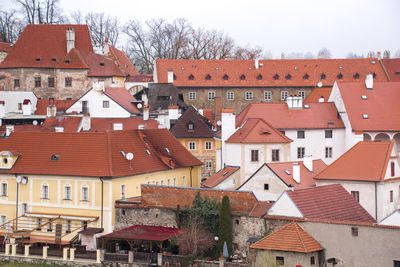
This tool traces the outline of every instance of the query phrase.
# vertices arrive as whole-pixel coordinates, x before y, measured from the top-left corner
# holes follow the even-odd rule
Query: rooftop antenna
[[[132,164],[132,160],[134,156],[133,153],[130,152],[126,153],[126,154],[125,158],[129,161],[130,165],[130,169],[132,169],[131,162]]]

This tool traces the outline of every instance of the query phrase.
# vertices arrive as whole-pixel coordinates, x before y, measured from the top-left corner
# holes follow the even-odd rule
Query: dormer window
[[[359,73],[356,73],[353,75],[354,79],[359,79],[360,75]]]
[[[63,62],[67,63],[70,63],[70,60],[66,60]]]
[[[100,62],[99,64],[100,66],[104,66],[105,65],[104,62]]]
[[[260,74],[258,75],[257,76],[257,80],[262,80],[263,78],[264,77]]]
[[[325,80],[326,78],[326,76],[323,72],[320,76],[321,81],[322,80]]]
[[[42,60],[39,58],[34,59],[38,62]]]
[[[55,62],[57,61],[56,58],[52,58],[52,61]]]
[[[373,74],[373,78],[374,80],[377,76],[377,75],[374,71],[373,73],[372,76]]]
[[[205,77],[206,80],[211,80],[211,75],[209,74],[208,73]]]
[[[194,131],[194,122],[193,121],[189,121],[187,124],[187,130],[190,132]]]
[[[188,78],[190,79],[188,80],[194,80],[194,78],[193,74],[190,74]]]
[[[306,80],[310,79],[309,78],[309,75],[306,73],[307,74],[303,75],[303,79]]]
[[[240,76],[240,80],[245,80],[246,78],[247,77],[243,74]]]
[[[3,151],[1,152],[0,153],[1,160],[0,163],[0,169],[11,169],[14,163],[15,163],[16,157],[11,152],[7,151]],[[17,156],[18,158],[18,155]]]
[[[174,81],[175,79],[176,81],[177,77],[174,73],[173,78]]]
[[[223,80],[228,80],[229,78],[230,77],[226,74],[223,76]]]
[[[364,114],[362,115],[363,119],[368,119],[369,118],[367,114]]]
[[[273,77],[274,80],[279,80],[279,75],[277,74],[276,73]]]
[[[53,154],[51,157],[51,161],[57,161],[59,159],[60,155],[58,154]]]
[[[289,74],[288,73],[285,77],[286,80],[291,80],[292,76]]]
[[[343,74],[341,73],[340,72],[337,76],[338,79],[343,79]]]

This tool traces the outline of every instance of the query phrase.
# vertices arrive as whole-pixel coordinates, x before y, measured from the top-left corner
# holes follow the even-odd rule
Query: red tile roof
[[[264,120],[277,129],[316,129],[339,128],[344,128],[343,122],[337,118],[337,110],[334,103],[310,103],[309,108],[295,109],[289,109],[286,103],[251,103],[236,116],[236,127],[240,127],[246,119],[253,118],[259,118]],[[333,125],[329,125],[328,123],[333,123]]]
[[[381,65],[376,58],[365,58],[361,59],[309,59],[259,60],[259,69],[255,69],[255,60],[198,60],[176,59],[156,59],[156,72],[158,76],[154,78],[160,83],[168,83],[167,75],[169,70],[173,71],[177,79],[173,81],[175,86],[194,87],[225,86],[244,87],[249,86],[253,87],[262,86],[307,86],[316,87],[318,82],[322,82],[323,86],[332,86],[335,80],[338,80],[338,76],[341,72],[343,81],[352,81],[357,80],[353,76],[358,73],[359,77],[363,77],[367,74],[376,73],[376,81],[388,81]],[[275,80],[274,76],[279,74],[279,79]],[[209,80],[205,79],[208,74],[211,78]],[[290,79],[284,78],[290,73]],[[193,79],[189,79],[190,75],[193,75]],[[226,74],[228,79],[223,79]],[[325,74],[325,79],[320,78]],[[308,75],[308,80],[303,77]]]
[[[263,217],[268,211],[273,204],[273,202],[265,201],[261,201],[257,203],[257,204],[250,213],[249,216],[252,217]]]
[[[256,118],[250,118],[245,121],[244,125],[240,128],[232,135],[225,141],[228,143],[288,143],[292,142],[292,140],[273,127],[262,119]]]
[[[226,167],[220,170],[216,173],[207,178],[203,183],[202,181],[202,187],[208,188],[212,188],[214,187],[229,177],[234,173],[240,169],[240,167],[230,166],[226,166]]]
[[[67,108],[71,106],[76,100],[54,100],[54,102],[51,102],[51,100],[47,99],[38,99],[37,101],[35,115],[46,115],[47,113],[47,108],[50,104],[50,102],[55,105],[57,109],[57,112],[65,112]]]
[[[119,67],[124,73],[125,75],[132,76],[139,75],[139,73],[131,61],[124,52],[110,45],[109,47],[110,49],[110,53],[106,56],[110,56],[113,60]]]
[[[214,138],[214,133],[212,130],[212,126],[206,118],[199,114],[197,110],[190,105],[187,110],[179,117],[175,124],[169,131],[177,138]],[[193,130],[189,130],[187,125],[190,123],[193,123],[194,128]]]
[[[62,65],[67,54],[66,35],[66,30],[71,27],[75,32],[75,48],[86,53],[93,52],[93,50],[88,27],[87,25],[77,25],[45,24],[28,24],[25,28],[6,58],[0,65],[2,68],[25,67],[45,67],[52,68],[59,67],[60,63]],[[40,61],[35,60],[40,58]],[[56,61],[51,60],[56,58]]]
[[[390,81],[396,82],[400,82],[400,58],[397,58],[393,59],[382,59],[381,61],[383,64],[386,70],[389,77]]]
[[[113,130],[113,125],[116,123],[121,123],[123,128],[123,130],[132,130],[139,129],[139,125],[143,125],[144,129],[158,129],[158,123],[155,119],[150,119],[146,121],[143,120],[143,118],[91,118],[91,128],[88,132],[103,132],[111,130]]]
[[[319,102],[319,100],[322,96],[324,98],[324,102],[328,102],[329,97],[331,93],[332,88],[330,87],[318,87],[314,89],[311,92],[304,101],[304,103],[308,103]]]
[[[131,103],[131,101],[136,101],[136,100],[125,87],[106,87],[105,90],[105,94],[115,101],[125,109],[131,113],[135,114],[139,114],[141,113],[137,108],[135,104]]]
[[[375,182],[379,181],[383,181],[387,166],[394,146],[394,142],[368,142],[364,141],[358,143],[346,152],[324,170],[316,175],[315,179],[341,180],[362,181],[371,181]]]
[[[153,82],[153,75],[148,75],[145,74],[141,75],[137,75],[129,76],[126,78],[126,82]]]
[[[8,52],[10,51],[12,47],[11,48],[11,43],[0,42],[0,51],[4,52]]]
[[[400,110],[398,100],[400,97],[400,82],[373,82],[373,90],[366,89],[365,82],[359,82],[357,83],[338,83],[338,85],[353,131],[400,131]],[[363,119],[363,114],[368,115],[368,119]],[[362,95],[367,96],[366,100],[362,99]]]
[[[286,191],[289,196],[302,213],[305,218],[316,219],[323,219],[343,221],[376,222],[373,218],[340,184],[334,184],[332,185],[322,186],[291,191],[291,190]]]
[[[323,250],[320,244],[314,239],[304,230],[295,222],[286,225],[267,236],[255,243],[250,246],[250,248],[256,249],[271,250],[284,251],[305,253],[309,253]]]
[[[183,233],[187,232],[187,230],[175,228],[165,227],[160,226],[140,225],[135,225],[101,236],[101,238],[111,239],[130,240],[141,240],[162,241],[167,240],[171,238],[175,237]]]
[[[93,53],[87,53],[80,51],[79,52],[87,65],[88,65],[89,69],[89,71],[88,76],[97,77],[105,77],[114,76],[125,77],[126,73],[121,70],[116,64],[115,62],[110,59],[106,58],[105,56]]]
[[[65,132],[73,133],[77,131],[81,122],[82,117],[49,117],[51,118],[46,118],[42,126],[41,127],[41,131],[55,132],[55,127],[63,127]]]
[[[0,146],[2,151],[15,150],[22,154],[11,170],[0,170],[1,173],[40,174],[103,177],[112,177],[127,176],[158,171],[164,171],[174,168],[202,165],[202,163],[189,152],[165,129],[149,129],[145,130],[117,131],[102,133],[70,133],[14,132],[10,137],[0,139]],[[134,159],[130,162],[123,157],[121,151],[133,153]],[[59,155],[58,160],[51,160],[53,155]],[[165,148],[169,148],[169,154]],[[150,151],[150,156],[146,151]]]

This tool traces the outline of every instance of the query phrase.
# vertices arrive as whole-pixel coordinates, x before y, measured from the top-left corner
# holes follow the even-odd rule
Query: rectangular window
[[[282,91],[281,94],[281,100],[286,100],[286,99],[288,96],[288,91]]]
[[[210,91],[209,93],[208,91],[208,100],[214,100],[215,98],[215,92],[214,91]]]
[[[264,94],[264,100],[270,101],[272,97],[272,92],[270,91],[265,91]]]
[[[18,103],[18,110],[22,110],[22,103]]]
[[[125,199],[126,197],[126,191],[125,193],[126,188],[125,185],[121,185],[121,199]]]
[[[302,96],[303,101],[305,98],[305,92],[303,91],[299,91],[298,94],[301,98]]]
[[[300,139],[304,139],[305,137],[305,131],[303,130],[299,130],[301,131],[297,131],[297,138]]]
[[[66,232],[67,233],[71,233],[71,224],[72,224],[71,220],[67,220],[66,227],[65,233]]]
[[[189,150],[195,150],[196,148],[196,143],[194,142],[189,142]]]
[[[265,191],[269,190],[269,184],[264,184],[264,190],[267,190]]]
[[[0,224],[2,225],[6,224],[7,220],[7,217],[3,215],[1,216],[1,220]],[[7,227],[3,226],[2,226],[3,229]]]
[[[65,200],[71,200],[71,188],[70,186],[66,186],[65,188],[64,197]]]
[[[28,211],[28,204],[27,203],[23,203],[22,206],[23,214],[27,213]]]
[[[358,227],[351,227],[352,236],[358,236]]]
[[[42,219],[40,218],[38,218],[37,221],[37,225],[36,229],[37,227],[36,231],[41,231],[42,230],[41,227],[42,223]]]
[[[35,87],[41,87],[41,77],[40,76],[36,76],[34,79]]]
[[[279,161],[279,149],[273,149],[272,152],[272,161]]]
[[[332,147],[325,147],[325,158],[332,158]]]
[[[72,77],[66,77],[65,80],[65,87],[71,87],[72,85]]]
[[[359,191],[351,191],[351,196],[358,202],[360,202],[359,193]]]
[[[209,171],[212,170],[213,164],[212,160],[205,160],[205,170]]]
[[[52,225],[51,219],[48,219],[47,230],[47,232],[52,232],[53,228],[53,223]]]
[[[391,177],[394,177],[395,175],[395,163],[393,162],[392,161],[390,165],[391,167]]]
[[[332,138],[333,136],[332,130],[325,130],[325,138]]]
[[[167,185],[170,186],[170,179],[167,180]]]
[[[54,87],[55,85],[55,81],[54,77],[48,77],[48,87]]]
[[[189,92],[189,100],[196,100],[196,92]]]
[[[245,99],[248,100],[252,100],[253,98],[253,92],[251,91],[247,91],[245,94]]]
[[[276,265],[284,265],[284,257],[277,256],[276,259]]]
[[[109,101],[108,100],[104,100],[103,103],[103,108],[109,108]]]
[[[8,187],[7,183],[2,183],[1,188],[1,196],[7,196],[8,192],[7,191],[7,185]]]
[[[49,197],[49,189],[48,185],[42,185],[42,199],[48,199]]]
[[[211,150],[212,148],[212,143],[210,141],[206,141],[205,144],[205,149],[207,150]]]
[[[393,190],[390,190],[390,201],[392,204],[393,200]]]
[[[182,178],[182,182],[183,186],[186,186],[186,178],[184,175]]]
[[[312,256],[310,258],[310,265],[315,265],[315,258],[316,257]]]
[[[88,188],[86,187],[82,187],[82,201],[87,201],[89,200],[88,195]]]
[[[173,185],[176,186],[176,178],[173,178]]]
[[[256,150],[251,150],[251,161],[254,162],[258,162],[259,158],[258,157],[258,152],[260,151]]]
[[[304,158],[305,152],[305,147],[298,147],[297,150],[297,158]]]
[[[227,100],[234,100],[234,92],[230,91],[228,92],[227,93]]]
[[[18,79],[14,79],[14,86],[15,88],[20,87],[20,80]]]

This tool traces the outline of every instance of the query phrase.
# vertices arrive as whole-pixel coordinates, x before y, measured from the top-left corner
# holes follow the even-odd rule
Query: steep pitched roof
[[[396,82],[400,82],[400,58],[396,58],[392,59],[382,59],[381,61],[383,64],[391,81]]]
[[[125,72],[124,72],[118,67],[114,61],[102,55],[97,54],[93,53],[87,53],[80,51],[81,54],[85,62],[88,66],[89,67],[89,71],[88,76],[96,77],[100,77],[117,76],[122,77],[126,76]]]
[[[310,103],[309,108],[293,109],[289,109],[286,103],[251,103],[236,116],[236,127],[242,125],[245,120],[251,118],[259,118],[267,122],[276,129],[316,129],[339,128],[344,128],[343,122],[337,117],[337,110],[334,103]]]
[[[383,181],[385,173],[394,144],[394,142],[370,142],[364,141],[358,143],[346,152],[324,170],[316,175],[314,179],[340,180],[363,181],[371,181],[375,182],[379,181]]]
[[[228,143],[287,143],[292,142],[292,140],[273,127],[262,119],[256,118],[250,118],[245,121],[243,126],[241,127],[232,135],[225,141]]]
[[[101,236],[101,238],[119,239],[126,240],[143,240],[162,241],[170,239],[188,231],[184,229],[173,228],[160,226],[142,225],[134,225],[129,227]]]
[[[142,113],[137,109],[136,105],[135,105],[131,102],[136,100],[125,87],[106,87],[105,90],[105,94],[108,96],[124,108],[131,113],[138,114]]]
[[[202,187],[208,188],[212,188],[214,187],[229,177],[234,173],[240,169],[240,167],[232,166],[226,166],[226,167],[220,170],[216,173],[207,178],[204,182],[200,183],[202,184]]]
[[[318,87],[314,88],[304,101],[304,103],[310,103],[319,102],[319,100],[322,96],[324,98],[324,102],[327,102],[331,93],[332,88],[330,87]]]
[[[177,138],[214,138],[214,133],[212,130],[212,126],[206,118],[199,114],[197,110],[191,106],[178,118],[178,119],[174,126],[169,131]],[[188,129],[188,124],[193,123],[194,130]]]
[[[291,190],[286,191],[289,196],[304,216],[305,218],[316,219],[323,219],[341,221],[343,221],[376,222],[371,216],[340,184],[334,184],[332,185],[322,186],[291,191]]]
[[[106,131],[113,130],[113,125],[117,123],[118,123],[122,124],[123,130],[131,130],[138,129],[139,125],[143,125],[143,129],[158,129],[158,123],[155,119],[150,119],[146,121],[143,120],[143,118],[91,118],[91,128],[88,132],[104,132]]]
[[[0,170],[1,173],[39,174],[102,177],[111,177],[126,176],[159,171],[164,171],[175,168],[201,165],[200,161],[189,152],[165,129],[149,129],[145,130],[116,131],[101,133],[60,133],[38,132],[14,132],[9,138],[0,138],[0,146],[2,151],[18,151],[21,155],[11,170]],[[130,162],[122,155],[121,151],[133,153],[134,159]],[[52,159],[52,155],[59,155],[57,159]],[[168,148],[168,153],[165,148]]]
[[[381,65],[376,58],[367,58],[363,59],[279,59],[259,60],[257,69],[255,60],[199,60],[177,59],[156,59],[156,75],[155,80],[161,83],[168,83],[168,71],[172,70],[176,78],[174,81],[174,86],[193,87],[225,86],[244,87],[249,86],[253,87],[262,86],[305,86],[316,87],[318,82],[322,82],[322,86],[332,86],[335,80],[338,80],[342,73],[342,81],[351,81],[358,80],[353,76],[363,77],[367,74],[376,73],[376,80],[383,81],[388,81]],[[210,79],[205,78],[209,75]],[[278,75],[278,79],[274,78]],[[286,78],[290,74],[290,78]]]
[[[398,103],[398,99],[400,99],[400,82],[373,82],[373,90],[367,89],[364,82],[352,83],[347,83],[339,82],[337,84],[345,106],[353,131],[400,131],[400,109]],[[363,119],[363,114],[369,115],[367,119]],[[362,99],[362,95],[366,96],[367,99]]]
[[[323,250],[320,244],[314,239],[304,230],[295,222],[293,222],[286,225],[267,236],[255,243],[250,246],[251,248],[256,249],[271,250],[284,251],[305,253],[309,253]]]
[[[73,25],[69,24],[65,25],[61,24],[28,24],[25,28],[6,58],[2,63],[0,67],[4,68],[23,67],[51,68],[58,67],[60,63],[62,64],[67,55],[66,30],[71,27],[75,32],[75,48],[86,53],[93,52],[93,50],[88,27],[87,25]]]
[[[139,75],[139,72],[138,72],[133,64],[124,52],[118,49],[113,46],[109,46],[109,50],[110,52],[107,56],[111,57],[113,60],[125,74],[126,75],[130,76]]]
[[[3,52],[9,52],[12,48],[11,43],[1,42],[0,43],[0,51]]]

